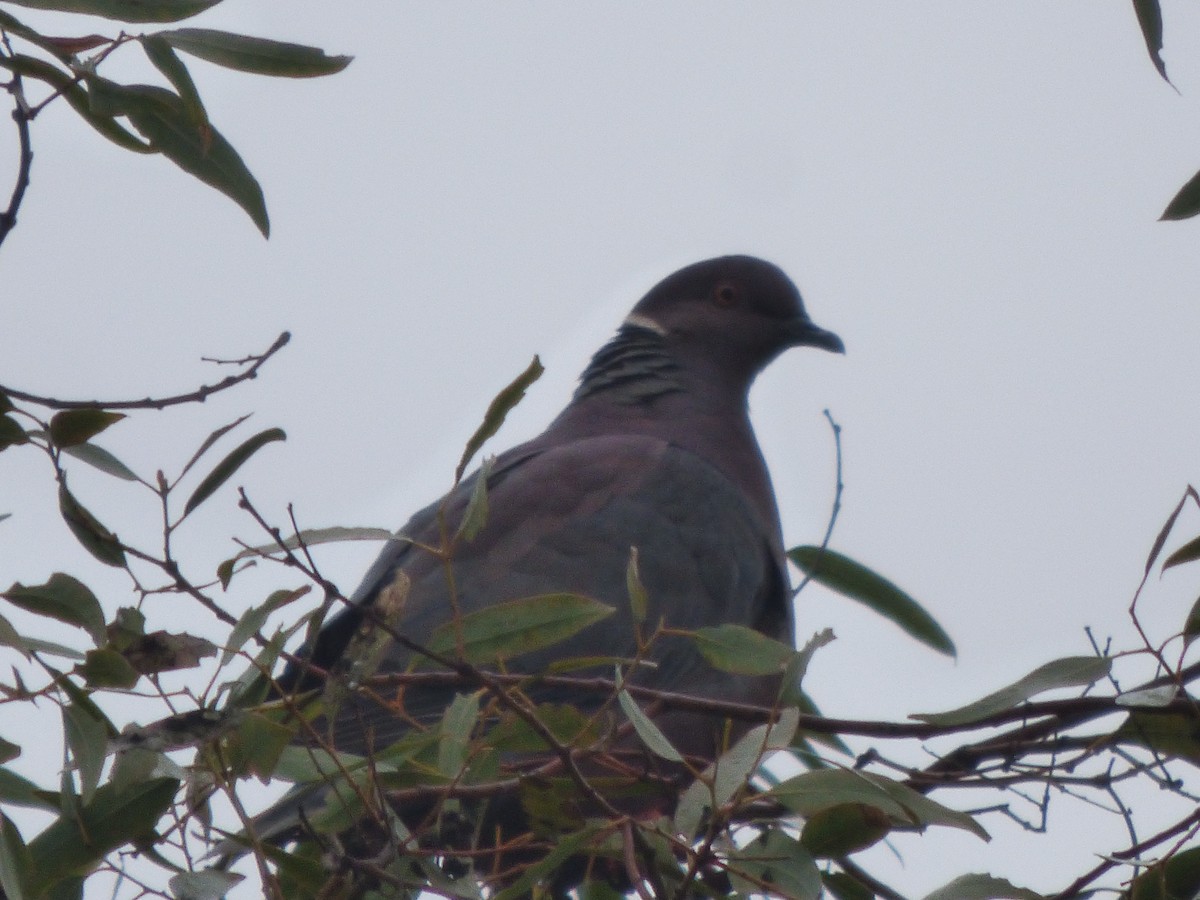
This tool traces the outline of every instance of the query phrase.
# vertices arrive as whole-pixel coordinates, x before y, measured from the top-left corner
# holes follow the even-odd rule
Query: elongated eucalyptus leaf
[[[655,754],[669,761],[682,763],[683,757],[653,721],[641,709],[626,690],[621,690],[618,695],[619,704],[645,746]]]
[[[97,409],[76,409],[55,413],[49,424],[49,434],[52,441],[60,447],[69,447],[84,443],[116,422],[126,417],[124,414]]]
[[[851,559],[827,548],[804,546],[790,549],[786,556],[814,581],[859,602],[900,626],[904,631],[931,648],[950,656],[956,655],[955,645],[937,622],[910,596],[890,581]]]
[[[135,23],[174,22],[189,18],[214,6],[222,0],[10,0],[15,4],[31,8],[99,16],[114,20]]]
[[[912,718],[940,726],[952,726],[966,724],[1012,708],[1038,694],[1053,689],[1089,685],[1108,674],[1113,660],[1102,657],[1068,657],[1044,664],[1017,681],[979,700],[948,712],[932,714],[914,714]]]
[[[285,440],[287,436],[282,429],[272,428],[261,432],[248,439],[228,454],[200,483],[189,498],[185,506],[185,515],[189,514],[226,482],[251,456],[268,443]]]
[[[979,874],[969,874],[958,877],[948,884],[927,895],[923,900],[1047,900],[1046,895],[1015,886],[1008,880],[989,875]]]
[[[455,483],[460,481],[465,470],[470,461],[487,440],[495,434],[504,422],[507,415],[520,401],[528,388],[540,377],[545,370],[536,355],[526,370],[500,392],[493,400],[486,411],[483,421],[468,441],[455,472]]]
[[[157,36],[169,43],[172,47],[217,65],[261,75],[292,77],[313,77],[334,74],[344,69],[354,58],[349,56],[329,56],[319,48],[208,29],[185,28],[161,32]]]
[[[124,790],[117,790],[110,783],[99,787],[90,803],[83,805],[77,816],[63,815],[27,844],[34,870],[28,889],[36,897],[48,888],[71,876],[83,875],[92,870],[111,851],[149,833],[174,798],[180,782],[172,778],[157,778],[135,784]]]
[[[83,628],[89,633],[97,644],[103,644],[106,639],[105,617],[99,601],[90,589],[76,578],[62,573],[54,573],[46,583],[39,585],[27,586],[16,583],[0,595],[13,604],[29,612]]]
[[[514,658],[561,642],[613,613],[613,608],[591,598],[576,594],[557,593],[540,595],[501,603],[462,616],[456,629],[455,623],[447,623],[436,630],[429,641],[428,649],[440,655],[455,656],[458,648],[458,634],[460,630],[464,657],[467,662],[478,663]]]

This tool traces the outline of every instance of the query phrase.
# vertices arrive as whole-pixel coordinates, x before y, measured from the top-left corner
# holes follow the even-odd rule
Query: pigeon
[[[841,338],[811,322],[794,282],[775,264],[739,254],[700,261],[668,276],[649,291],[585,368],[571,401],[540,435],[497,456],[439,500],[415,514],[387,545],[349,601],[277,680],[282,693],[320,688],[323,673],[346,673],[358,661],[345,658],[370,646],[376,674],[405,672],[419,663],[411,647],[422,646],[456,614],[467,615],[503,602],[560,592],[594,598],[615,610],[568,639],[503,661],[503,672],[533,676],[566,659],[599,658],[595,668],[571,669],[568,674],[613,676],[614,662],[639,657],[638,627],[630,600],[628,575],[633,548],[646,604],[643,632],[662,622],[674,632],[645,647],[627,679],[644,687],[761,706],[776,702],[783,675],[734,675],[711,667],[683,631],[729,623],[747,626],[788,645],[794,644],[793,600],[773,487],[748,415],[748,393],[756,375],[786,348],[806,346],[843,354]],[[443,684],[365,693],[345,691],[333,711],[313,724],[324,740],[340,751],[371,757],[424,726],[435,726],[457,695],[473,688]],[[655,725],[679,753],[693,762],[711,761],[749,726],[699,712],[653,709]],[[266,840],[288,840],[315,802],[299,791],[255,821],[256,832]],[[590,715],[613,698],[531,680],[525,693],[535,703],[572,704]],[[487,517],[475,535],[455,540],[449,563],[428,548],[441,546],[466,513],[480,477],[486,479]],[[398,616],[388,611],[388,627],[408,640],[396,642],[368,611],[393,594],[402,585]],[[519,809],[500,813],[518,828]],[[639,743],[626,727],[624,746]]]

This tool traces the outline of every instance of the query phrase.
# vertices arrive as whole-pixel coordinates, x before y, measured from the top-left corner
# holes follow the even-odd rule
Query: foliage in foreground
[[[1069,884],[1035,889],[968,872],[926,899],[1071,897],[1120,883],[1132,899],[1189,897],[1200,888],[1200,824],[1191,770],[1200,758],[1200,709],[1186,688],[1200,668],[1184,659],[1200,628],[1200,605],[1188,611],[1178,634],[1153,642],[1130,611],[1145,644],[1130,651],[1059,659],[960,709],[893,723],[823,718],[801,687],[807,662],[833,636],[822,632],[800,652],[735,625],[704,629],[692,636],[711,663],[734,673],[787,672],[787,688],[771,710],[657,692],[622,683],[634,660],[614,660],[612,678],[580,677],[567,661],[538,682],[606,701],[598,714],[527,699],[528,680],[504,674],[504,660],[570,636],[609,610],[589,597],[527,597],[471,616],[425,649],[431,664],[384,676],[370,670],[370,647],[355,648],[360,665],[329,673],[323,689],[297,697],[272,695],[271,684],[292,637],[311,630],[346,598],[315,562],[324,542],[387,539],[385,529],[301,528],[289,508],[287,530],[275,527],[241,489],[239,504],[257,535],[212,571],[198,571],[174,550],[202,504],[231,494],[231,480],[250,458],[285,435],[271,427],[232,444],[241,419],[209,435],[176,473],[142,477],[104,449],[97,440],[106,429],[133,427],[119,410],[190,403],[253,375],[287,341],[283,337],[268,351],[241,361],[241,373],[184,396],[126,403],[54,400],[0,387],[0,450],[44,456],[66,525],[98,563],[127,573],[131,587],[127,606],[103,605],[81,577],[51,570],[41,584],[14,584],[3,593],[0,642],[12,662],[0,705],[36,705],[43,719],[61,720],[63,770],[57,784],[36,784],[0,766],[0,886],[8,898],[79,897],[91,879],[121,877],[137,896],[219,897],[247,876],[216,867],[208,852],[225,837],[246,849],[267,895],[415,897],[423,889],[444,896],[553,896],[556,886],[583,880],[586,897],[615,897],[619,884],[644,897],[901,897],[871,873],[861,851],[907,833],[951,828],[987,839],[989,830],[1041,815],[1065,794],[1105,806],[1129,828],[1126,847],[1096,847],[1099,861]],[[418,729],[369,759],[338,752],[314,738],[313,718],[355,690],[388,697],[419,680],[451,685],[458,695],[435,728]],[[806,576],[867,605],[940,653],[954,653],[948,637],[903,590],[825,546],[794,548],[788,556]],[[123,488],[152,493],[161,524],[155,545],[122,541],[69,486],[69,474],[83,465],[114,478],[113,504]],[[282,848],[261,842],[242,798],[255,779],[322,788],[327,798],[303,823],[303,840]],[[700,707],[752,726],[711,768],[683,759],[653,722],[658,712],[681,706]],[[632,736],[651,756],[693,771],[675,807],[657,816],[626,816],[618,799],[662,785],[627,765],[612,739]],[[1200,560],[1200,537],[1163,556],[1181,510],[1200,499],[1190,487],[1155,542],[1144,575]],[[498,847],[486,828],[488,805],[515,802],[528,814],[530,830]],[[279,588],[251,601],[235,592],[244,572],[278,562]],[[533,376],[530,372],[502,394],[464,456],[474,455]],[[646,622],[636,554],[629,566],[629,597],[648,647],[671,623]],[[219,641],[177,631],[182,603],[220,624]],[[78,640],[54,643],[37,637],[46,618],[72,626]],[[1123,690],[1117,676],[1150,658],[1156,677]],[[935,755],[922,766],[903,762],[902,743],[916,738]],[[48,755],[4,733],[0,753],[6,763],[25,751]],[[1183,813],[1165,820],[1162,793],[1178,797]],[[1131,800],[1138,785],[1154,786],[1154,801]],[[291,611],[316,594],[325,599],[301,615]],[[487,515],[482,493],[467,520]],[[363,843],[354,822],[369,822],[370,843]],[[425,809],[417,820],[392,809]]]

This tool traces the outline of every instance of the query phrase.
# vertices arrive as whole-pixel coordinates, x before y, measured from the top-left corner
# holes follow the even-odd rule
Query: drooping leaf
[[[63,573],[54,573],[45,584],[29,586],[16,583],[0,595],[16,606],[34,614],[48,617],[85,629],[98,645],[103,645],[107,639],[104,614],[98,600],[89,588],[77,579]]]
[[[8,415],[0,415],[0,451],[12,446],[27,443],[29,439],[27,434],[17,421]]]
[[[468,662],[477,663],[511,659],[561,642],[615,612],[612,607],[578,594],[556,593],[539,595],[500,603],[462,616],[458,624],[461,633],[464,658]],[[458,648],[455,623],[451,622],[439,627],[433,634],[427,646],[429,650],[439,655],[455,656]]]
[[[127,416],[123,414],[97,409],[74,409],[55,413],[49,424],[49,434],[52,441],[60,447],[74,446],[85,442]]]
[[[285,440],[287,436],[282,429],[272,428],[261,432],[248,439],[228,454],[200,483],[189,498],[185,506],[185,515],[189,514],[216,491],[223,484],[256,452],[268,443]]]
[[[1196,173],[1177,193],[1164,210],[1160,217],[1160,221],[1175,221],[1190,218],[1200,213],[1200,172]]]
[[[890,581],[858,563],[830,549],[804,545],[787,551],[788,558],[813,580],[864,605],[898,625],[907,633],[933,649],[950,656],[956,656],[955,645],[937,622],[910,596]]]
[[[264,783],[270,780],[280,756],[291,740],[295,732],[294,728],[286,726],[261,713],[251,712],[241,718],[237,726],[226,738],[226,749],[234,770],[255,775]]]
[[[190,18],[216,5],[222,0],[12,0],[15,4],[32,8],[98,16],[114,20],[132,23],[173,22]]]
[[[140,40],[147,57],[152,63],[169,81],[177,93],[192,124],[199,128],[207,125],[208,119],[204,106],[194,82],[183,61],[176,55],[170,43],[160,35],[142,35]]]
[[[1132,0],[1148,53],[1156,69],[1164,81],[1171,85],[1161,53],[1163,46],[1163,18],[1158,0]]]
[[[1149,748],[1164,757],[1184,759],[1200,765],[1200,727],[1194,715],[1187,713],[1158,713],[1141,710],[1132,712],[1111,737],[1116,741]]]
[[[670,741],[638,705],[625,689],[618,693],[619,703],[626,716],[647,748],[660,757],[673,762],[683,762],[683,757]]]
[[[463,473],[470,461],[487,440],[495,434],[504,422],[508,413],[520,402],[528,388],[540,377],[544,370],[539,358],[535,356],[530,365],[512,382],[496,395],[486,411],[483,421],[468,441],[455,472],[455,484],[461,481]]]
[[[892,823],[887,814],[874,806],[861,803],[845,803],[823,809],[808,817],[804,824],[800,839],[801,844],[815,857],[837,859],[865,849],[883,839],[892,829]]]
[[[1131,883],[1128,900],[1178,900],[1182,898],[1194,898],[1200,891],[1200,847],[1193,847],[1173,855],[1161,862],[1148,867]]]
[[[0,766],[0,804],[4,804],[38,809],[57,813],[59,805],[46,797],[45,793],[37,785],[7,768]]]
[[[570,704],[538,704],[534,711],[539,722],[561,743],[566,745],[583,746],[591,743],[600,737],[600,729],[598,723]],[[524,719],[510,713],[505,715],[498,724],[489,730],[486,736],[487,745],[501,752],[535,752],[548,750],[546,740]]]
[[[722,671],[735,674],[758,675],[779,674],[797,656],[796,650],[749,627],[735,624],[724,624],[697,629],[692,639],[703,657],[714,667]]]
[[[395,538],[394,533],[387,529],[371,527],[336,527],[303,529],[296,535],[290,536],[282,541],[282,548],[294,550],[302,546],[311,547],[326,543],[332,543],[354,541],[386,541]],[[276,553],[282,550],[278,542],[244,549],[233,557],[221,563],[217,570],[223,585],[227,586],[235,565],[242,560]]]
[[[785,749],[795,737],[799,716],[795,709],[786,709],[781,712],[777,723],[754,726],[696,780],[685,790],[676,809],[673,824],[675,832],[689,838],[696,834],[707,810],[719,807],[729,801],[747,782],[765,758],[775,751]]]
[[[139,481],[138,476],[110,452],[95,444],[86,442],[76,445],[63,447],[63,451],[105,473],[127,481]]]
[[[455,780],[460,777],[467,760],[471,735],[479,718],[480,706],[478,694],[458,694],[447,709],[440,723],[440,738],[438,746],[438,770],[444,775]]]
[[[1046,900],[1046,896],[1030,890],[1018,887],[1005,879],[983,874],[969,874],[958,877],[948,884],[927,895],[923,900]]]
[[[216,869],[208,869],[203,871],[182,872],[172,877],[168,884],[173,897],[177,900],[221,900],[236,886],[245,879],[244,875]]]
[[[107,565],[119,568],[125,568],[125,555],[119,539],[101,523],[69,492],[65,485],[60,486],[59,497],[60,511],[70,530],[85,548],[98,560]]]
[[[128,689],[134,687],[140,678],[139,672],[118,652],[110,648],[100,648],[88,651],[84,662],[79,668],[79,673],[90,687]]]
[[[639,562],[639,552],[637,546],[631,546],[629,559],[626,569],[626,590],[629,598],[633,621],[639,625],[643,624],[646,620],[648,608],[648,594],[640,575]]]
[[[153,153],[154,149],[116,121],[113,113],[99,113],[93,110],[91,92],[75,80],[74,76],[43,60],[21,54],[10,57],[0,56],[0,67],[29,78],[37,79],[49,85],[68,102],[74,111],[98,132],[122,148],[139,153]]]
[[[822,872],[822,882],[831,900],[876,900],[876,894],[861,882],[844,872]]]
[[[99,783],[107,753],[107,747],[110,723],[93,715],[93,708],[78,704],[72,704],[63,708],[63,718],[66,741],[71,753],[72,760],[78,772],[80,784],[80,796],[85,805],[90,802]]]
[[[830,768],[808,772],[791,778],[769,789],[766,794],[778,800],[790,809],[808,818],[823,810],[847,803],[859,803],[874,807],[888,815],[897,826],[911,828],[932,825],[943,825],[966,830],[986,840],[991,838],[972,816],[944,806],[900,783],[874,774],[855,770]]]
[[[228,433],[250,418],[250,414],[246,414],[227,424],[216,429],[210,434],[205,439],[189,459],[181,471],[181,477],[187,473],[221,437]]]
[[[78,816],[64,815],[55,821],[28,844],[34,875],[28,888],[34,896],[67,877],[86,874],[114,849],[148,834],[174,798],[179,782],[171,778],[158,778],[136,784],[124,790],[116,790],[110,783],[99,787],[90,803],[83,805]]]
[[[488,457],[483,462],[479,471],[476,475],[470,498],[457,531],[456,537],[460,536],[469,543],[473,540],[486,523],[489,509],[488,504],[488,493],[487,482],[496,457]]]
[[[0,891],[7,900],[27,900],[24,885],[30,880],[32,873],[32,860],[17,828],[9,818],[0,813]]]
[[[822,895],[822,883],[819,869],[808,850],[792,836],[779,829],[771,829],[760,834],[755,840],[730,854],[728,862],[728,872],[737,896],[762,895],[764,885],[775,889],[770,894],[799,900],[818,900]]]
[[[91,75],[87,78],[94,112],[125,116],[153,147],[185,171],[229,197],[248,214],[265,237],[269,235],[269,220],[261,187],[237,152],[209,121],[196,124],[184,100],[171,91],[153,85],[122,85]]]
[[[1054,689],[1089,685],[1108,674],[1113,660],[1102,657],[1067,657],[1044,664],[1010,685],[958,709],[936,714],[913,714],[910,718],[944,727],[966,724],[1015,707],[1036,695]]]
[[[1196,537],[1179,548],[1167,557],[1163,564],[1163,569],[1165,570],[1171,567],[1200,559],[1200,537]]]
[[[157,35],[175,48],[212,63],[233,69],[264,75],[290,77],[314,77],[334,74],[346,68],[352,60],[352,56],[330,56],[319,48],[207,29],[185,28],[161,32]]]
[[[273,592],[263,603],[250,607],[240,618],[230,633],[220,660],[220,667],[227,665],[250,637],[260,630],[270,614],[304,596],[310,592],[312,585],[305,585],[293,590],[281,590]]]

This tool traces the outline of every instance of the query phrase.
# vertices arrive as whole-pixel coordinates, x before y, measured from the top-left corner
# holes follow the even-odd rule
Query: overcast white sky
[[[765,373],[752,396],[753,415],[774,476],[789,545],[820,540],[833,494],[833,446],[824,407],[843,425],[846,493],[833,545],[893,579],[927,605],[959,644],[957,663],[931,654],[879,619],[814,589],[800,601],[801,637],[830,624],[840,639],[817,656],[808,686],[829,715],[896,718],[966,702],[1056,656],[1089,652],[1083,626],[1134,647],[1125,611],[1153,537],[1188,483],[1200,479],[1200,420],[1196,407],[1200,222],[1156,223],[1163,206],[1200,166],[1200,7],[1165,0],[1167,64],[1181,97],[1152,70],[1129,2],[659,3],[650,8],[601,4],[228,3],[196,23],[308,43],[357,57],[342,75],[308,82],[272,81],[194,64],[211,117],[263,182],[274,230],[267,242],[233,203],[162,161],[115,149],[59,104],[36,122],[34,179],[17,228],[0,251],[0,382],[45,394],[86,398],[172,393],[222,375],[197,360],[263,350],[285,328],[294,342],[252,385],[193,410],[136,416],[100,441],[140,471],[178,467],[210,429],[252,410],[256,427],[283,426],[290,440],[267,448],[238,478],[279,521],[292,500],[304,525],[397,525],[448,486],[459,451],[493,394],[540,352],[549,370],[497,440],[496,450],[536,433],[566,401],[580,368],[646,288],[681,264],[730,251],[757,254],[781,264],[799,284],[814,320],[845,338],[847,356],[793,351]],[[1050,837],[1027,836],[999,816],[986,821],[997,841],[931,834],[876,851],[876,862],[901,890],[919,896],[962,870],[994,871],[1032,888],[1057,889],[1124,840],[1120,822],[1063,804]],[[43,581],[55,569],[105,583],[57,519],[50,474],[31,453],[0,456],[0,539],[0,583]],[[189,535],[201,559],[229,556],[231,534],[255,537],[228,488],[205,507]],[[80,472],[82,499],[124,537],[152,516],[149,499]],[[1183,571],[1152,588],[1144,612],[1160,637],[1181,626],[1200,579]],[[328,554],[329,575],[351,588],[374,549]],[[0,185],[8,192],[16,135],[0,127]],[[235,591],[228,602],[238,612],[262,594]],[[1195,514],[1181,524],[1180,540],[1200,530]],[[116,580],[105,604],[128,602]]]

